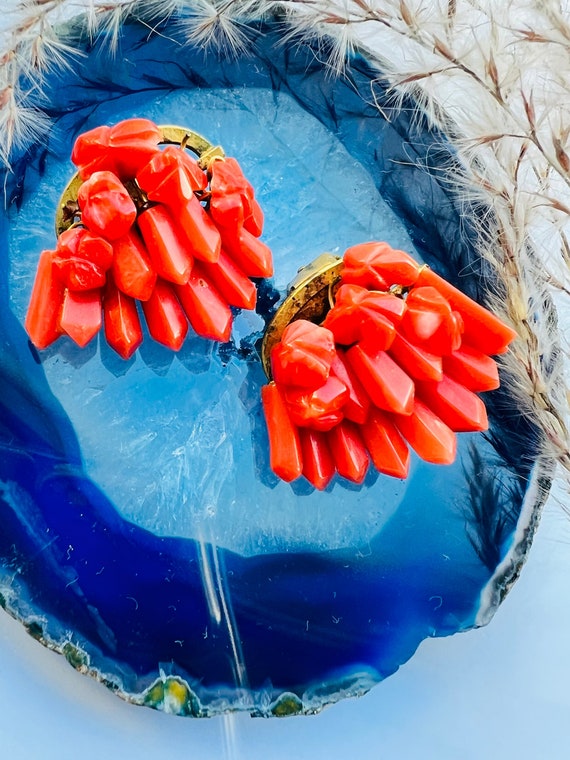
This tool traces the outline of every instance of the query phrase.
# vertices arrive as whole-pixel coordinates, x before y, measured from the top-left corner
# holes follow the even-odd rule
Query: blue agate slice
[[[279,28],[270,23],[258,26],[253,56],[228,62],[178,44],[175,25],[149,36],[147,25],[126,22],[120,42],[121,58],[110,63],[103,43],[85,47],[85,57],[48,80],[45,110],[55,122],[48,142],[14,158],[13,171],[3,177],[6,200],[0,230],[5,255],[1,269],[0,352],[0,602],[41,640],[63,652],[74,666],[97,676],[125,698],[182,714],[205,715],[236,708],[263,715],[313,711],[345,695],[363,692],[405,663],[423,639],[465,630],[488,619],[520,569],[548,481],[548,467],[535,465],[540,438],[533,420],[518,415],[505,378],[500,390],[485,395],[491,422],[490,434],[461,434],[457,462],[446,468],[414,460],[406,482],[370,472],[362,488],[337,478],[322,494],[304,482],[280,483],[267,466],[267,439],[260,406],[261,368],[258,344],[276,303],[299,268],[324,251],[340,252],[355,243],[378,238],[410,251],[479,299],[490,276],[472,245],[470,216],[452,192],[453,173],[460,170],[444,140],[408,107],[394,112],[378,72],[356,55],[346,78],[330,78],[311,48],[279,44]],[[22,327],[39,253],[54,246],[53,217],[58,198],[73,169],[67,156],[78,132],[135,115],[190,127],[238,158],[266,213],[265,240],[274,252],[276,274],[272,282],[260,282],[257,312],[237,314],[231,343],[219,345],[191,335],[177,355],[146,338],[136,355],[125,363],[100,338],[81,351],[65,337],[38,355]]]

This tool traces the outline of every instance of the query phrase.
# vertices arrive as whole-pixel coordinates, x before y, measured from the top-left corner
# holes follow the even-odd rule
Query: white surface
[[[426,641],[411,661],[365,697],[339,703],[317,716],[264,720],[240,715],[208,720],[181,719],[124,703],[96,682],[73,671],[63,658],[44,649],[24,632],[23,628],[3,613],[0,617],[0,757],[12,760],[36,757],[46,760],[88,760],[110,756],[123,759],[169,757],[209,760],[322,760],[409,760],[500,760],[567,760],[570,742],[570,521],[557,502],[568,497],[560,492],[548,504],[529,559],[517,584],[487,628],[448,638]]]

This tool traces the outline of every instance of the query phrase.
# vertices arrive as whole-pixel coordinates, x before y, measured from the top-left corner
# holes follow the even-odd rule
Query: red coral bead
[[[206,262],[202,263],[203,270],[229,305],[250,310],[255,308],[257,293],[255,285],[225,252],[221,250],[218,261],[212,264]]]
[[[175,211],[180,230],[180,235],[195,258],[215,264],[218,260],[222,246],[222,239],[217,228],[196,197],[192,196],[189,200],[177,207]]]
[[[65,288],[59,277],[53,260],[54,252],[45,249],[40,256],[30,301],[25,321],[25,328],[33,344],[39,349],[45,349],[61,335],[60,318],[65,292]]]
[[[490,355],[504,353],[507,349],[509,344],[517,337],[517,333],[491,312],[464,294],[429,268],[423,268],[418,279],[418,285],[424,285],[436,288],[443,297],[447,299],[453,310],[457,311],[461,316],[464,324],[463,343],[485,354]]]
[[[100,126],[83,133],[77,137],[72,150],[71,159],[74,164],[78,167],[80,177],[85,180],[95,171],[109,170],[115,168],[111,163],[109,159],[109,148],[110,128],[107,126]]]
[[[78,203],[82,212],[82,223],[92,232],[108,240],[113,241],[128,233],[134,222],[137,214],[135,205],[125,187],[116,175],[108,171],[97,171],[86,181],[80,186],[78,193]]]
[[[161,132],[157,125],[148,119],[140,118],[131,118],[120,122],[110,129],[109,140],[109,145],[116,172],[122,179],[131,179],[135,177],[140,169],[150,160],[162,138]]]
[[[414,383],[407,373],[384,352],[375,350],[371,347],[358,344],[347,351],[346,356],[348,361],[374,405],[381,409],[405,415],[412,413],[414,400]]]
[[[151,335],[156,341],[176,351],[180,349],[186,336],[188,328],[188,323],[182,308],[171,285],[163,280],[158,279],[151,296],[148,300],[142,303],[143,312]]]
[[[402,330],[409,339],[424,342],[430,340],[441,326],[451,314],[451,307],[445,298],[433,287],[419,287],[411,289],[406,300],[406,312],[402,321]]]
[[[232,322],[232,313],[227,303],[206,276],[200,264],[195,264],[187,284],[176,286],[176,293],[193,328],[197,334],[203,337],[223,342],[227,342],[230,338]]]
[[[244,227],[235,234],[235,230],[226,228],[220,228],[222,242],[222,246],[247,276],[257,278],[271,277],[273,273],[273,265],[271,249],[251,233]]]
[[[429,408],[421,400],[415,399],[412,414],[405,416],[395,414],[392,418],[399,430],[417,454],[426,461],[437,464],[450,464],[455,460],[456,452],[456,437],[454,432]]]
[[[366,422],[361,428],[362,436],[373,463],[378,471],[399,478],[406,478],[409,471],[410,455],[408,446],[389,415],[377,409],[373,409]]]
[[[71,159],[79,170],[80,177],[85,180],[97,171],[111,171],[124,180],[132,179],[156,151],[162,136],[157,125],[147,119],[133,118],[123,121],[112,127],[102,126],[88,131],[78,136],[73,147]]]
[[[314,389],[324,384],[329,375],[331,366],[336,353],[333,335],[330,331],[306,320],[298,320],[289,324],[283,332],[280,343],[275,346],[271,353],[271,364],[273,377],[276,382],[285,385],[291,385]]]
[[[123,359],[129,359],[143,341],[143,335],[135,300],[117,288],[111,276],[105,288],[103,302],[104,331],[107,342]]]
[[[368,340],[380,349],[385,350],[391,346],[396,334],[396,329],[393,323],[373,307],[371,309],[364,300],[360,303],[347,305],[337,304],[329,311],[322,326],[328,328],[334,336],[336,342],[348,347],[360,340]]]
[[[89,290],[101,287],[106,283],[106,273],[113,261],[113,249],[110,243],[101,237],[90,233],[87,229],[78,227],[64,231],[59,237],[54,262],[60,276],[65,285],[72,290]]]
[[[112,267],[112,273],[114,281],[120,290],[127,295],[138,300],[145,301],[149,299],[157,279],[157,274],[153,267],[148,253],[140,236],[132,230],[124,236],[114,241],[113,246],[114,257]]]
[[[358,378],[347,362],[344,352],[337,346],[336,355],[331,366],[331,374],[340,380],[346,387],[348,392],[348,396],[344,404],[343,409],[344,416],[348,419],[358,424],[362,424],[366,421],[369,411],[371,403],[369,398]]]
[[[327,435],[319,431],[306,428],[300,428],[299,433],[301,444],[304,477],[318,490],[324,490],[328,485],[334,476],[336,469],[327,441]]]
[[[480,431],[488,429],[488,420],[484,403],[479,397],[459,383],[445,375],[440,382],[425,382],[417,384],[417,392],[422,401],[449,427],[455,432]]]
[[[97,289],[88,291],[76,291],[66,290],[60,317],[60,325],[61,331],[68,335],[78,346],[83,347],[96,335],[102,325],[102,312],[101,291]]]
[[[255,199],[253,187],[245,177],[241,168],[235,158],[228,157],[223,160],[216,160],[211,167],[211,200],[212,214],[214,218],[221,201],[229,196],[234,196],[238,198],[243,211],[243,227],[255,237],[261,236],[263,225],[263,212]]]
[[[346,420],[330,430],[327,434],[327,439],[335,466],[340,475],[353,482],[360,484],[364,479],[369,466],[369,457],[364,443],[360,434],[358,426]]]
[[[180,148],[173,146],[168,146],[162,150],[157,150],[149,162],[137,173],[137,182],[150,200],[164,203],[174,206],[190,199],[195,191],[203,191],[207,185],[207,176],[200,168],[197,162],[189,156]]]
[[[429,380],[436,381],[441,380],[443,376],[442,365],[442,358],[436,354],[432,353],[408,340],[405,336],[397,333],[388,353],[414,380]]]
[[[301,444],[299,432],[291,420],[284,400],[279,389],[275,383],[271,383],[261,388],[262,403],[268,432],[269,442],[270,465],[273,472],[284,481],[289,482],[299,477],[303,471],[303,464]]]
[[[403,251],[393,249],[385,242],[371,242],[356,245],[347,249],[343,257],[344,267],[341,275],[343,282],[357,284],[374,290],[386,290],[393,284],[408,286],[415,284],[419,274],[420,266],[410,255]]]
[[[343,407],[348,397],[348,389],[337,377],[330,375],[325,383],[314,391],[292,387],[285,387],[283,391],[288,410],[293,423],[299,427],[310,427],[316,430],[327,431],[344,419]]]
[[[467,345],[462,345],[461,348],[443,357],[443,369],[447,375],[472,391],[488,391],[498,388],[500,384],[497,364],[494,359]]]
[[[159,277],[177,284],[183,284],[188,281],[193,263],[193,258],[181,233],[179,223],[174,218],[167,207],[161,204],[148,207],[139,214],[137,223],[154,269]]]

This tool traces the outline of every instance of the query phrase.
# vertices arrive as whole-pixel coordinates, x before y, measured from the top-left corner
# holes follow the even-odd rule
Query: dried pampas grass
[[[121,24],[127,14],[135,14],[149,26],[149,34],[166,15],[176,14],[185,37],[206,47],[218,46],[230,54],[248,50],[248,22],[268,14],[279,14],[284,20],[284,38],[321,40],[323,64],[335,75],[342,76],[344,62],[355,46],[364,47],[389,81],[395,104],[411,94],[430,120],[453,142],[465,173],[453,177],[467,210],[478,206],[488,210],[478,229],[480,252],[496,271],[498,288],[488,294],[488,304],[516,327],[520,337],[503,361],[522,413],[534,416],[545,433],[544,457],[556,460],[570,480],[570,451],[567,424],[568,401],[562,356],[568,356],[567,336],[557,326],[549,304],[553,298],[564,318],[570,318],[570,245],[568,221],[570,217],[570,8],[566,0],[369,0],[87,0],[17,0],[4,18],[4,31],[0,36],[0,159],[9,164],[11,149],[37,139],[48,126],[44,117],[29,102],[41,87],[43,74],[51,67],[69,65],[76,53],[64,37],[65,21],[80,12],[87,15],[89,33],[95,38],[101,33],[112,50],[117,46]]]

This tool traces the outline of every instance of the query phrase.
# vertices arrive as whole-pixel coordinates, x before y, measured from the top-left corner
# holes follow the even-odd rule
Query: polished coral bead
[[[244,207],[245,211],[244,225],[244,229],[256,237],[258,237],[262,234],[264,221],[264,214],[256,198],[250,197]]]
[[[400,323],[406,310],[406,303],[404,299],[388,292],[376,291],[354,284],[349,283],[347,284],[341,284],[335,295],[335,306],[351,307],[349,306],[364,306],[377,312],[387,318],[396,325]]]
[[[176,286],[176,293],[193,328],[197,334],[203,337],[223,342],[227,342],[230,338],[232,322],[232,313],[227,303],[207,277],[200,264],[196,263],[186,284]]]
[[[109,145],[118,175],[123,179],[129,179],[134,178],[139,170],[150,160],[162,138],[160,130],[152,121],[142,118],[131,118],[120,122],[111,128],[109,138]]]
[[[340,380],[347,387],[348,395],[343,407],[344,417],[358,424],[363,424],[367,418],[371,403],[369,398],[361,383],[347,361],[344,353],[338,346],[336,350],[336,355],[331,366],[331,374]]]
[[[377,409],[373,409],[361,430],[362,436],[373,463],[378,471],[399,478],[406,478],[409,471],[410,456],[408,446],[392,420],[391,416]]]
[[[374,350],[370,347],[357,344],[347,351],[346,356],[348,361],[374,405],[381,409],[405,415],[412,412],[414,400],[414,384],[410,376],[383,351]]]
[[[195,158],[189,154],[189,152],[181,147],[170,145],[165,148],[164,153],[172,155],[176,155],[177,159],[184,167],[186,171],[193,189],[196,192],[200,192],[206,189],[208,184],[208,178],[205,172],[203,171]]]
[[[497,364],[494,359],[467,345],[462,345],[461,348],[448,355],[443,357],[443,368],[446,374],[470,390],[476,392],[493,390],[499,387],[500,382]]]
[[[132,226],[137,214],[135,205],[125,187],[116,175],[108,171],[99,171],[94,173],[80,187],[78,193],[78,201],[82,214],[82,223],[92,232],[108,240],[113,241],[126,234]]]
[[[315,390],[307,390],[303,388],[291,387],[285,387],[283,391],[289,414],[294,424],[300,427],[310,427],[316,430],[327,431],[344,419],[343,407],[348,397],[348,389],[337,377],[330,375],[325,383]]]
[[[248,277],[270,277],[273,273],[273,265],[271,251],[267,245],[258,239],[262,229],[247,223],[248,205],[249,201],[228,182],[216,184],[214,180],[218,165],[223,168],[233,158],[223,162],[214,162],[212,169],[214,173],[211,185],[212,191],[209,210],[210,215],[220,232],[222,240],[222,247]],[[255,217],[249,216],[250,220]]]
[[[75,141],[71,158],[79,170],[80,177],[85,180],[95,172],[105,170],[114,172],[123,180],[132,179],[156,151],[161,138],[160,129],[148,119],[132,118],[123,121],[112,127],[102,126],[81,134]]]
[[[246,230],[256,237],[260,237],[263,226],[263,212],[255,199],[253,187],[244,176],[241,168],[235,158],[227,158],[214,161],[210,169],[211,175],[211,212],[214,219],[216,219],[217,211],[224,199],[234,195],[238,199],[243,211],[243,225]]]
[[[210,199],[209,212],[212,219],[218,228],[226,231],[226,236],[234,236],[236,243],[238,239],[239,232],[244,225],[244,211],[241,197],[236,193],[229,193],[231,194],[219,195],[213,201]]]
[[[254,284],[226,253],[222,249],[216,263],[203,262],[202,267],[208,278],[226,300],[229,305],[250,310],[255,308],[257,296],[257,290]]]
[[[429,268],[423,268],[418,279],[418,285],[424,285],[436,288],[439,292],[449,303],[452,309],[456,311],[461,315],[464,327],[463,338],[463,343],[485,354],[490,355],[503,353],[507,350],[508,346],[517,336],[516,332],[488,310],[471,299]]]
[[[343,282],[356,284],[375,290],[386,290],[392,285],[412,286],[416,281],[420,270],[418,263],[406,252],[393,249],[385,242],[371,242],[356,245],[347,249],[343,257],[344,267],[341,275]]]
[[[129,359],[143,341],[143,335],[135,300],[118,289],[111,276],[104,291],[103,304],[104,330],[107,343],[124,359]]]
[[[222,246],[247,276],[257,278],[271,277],[273,273],[273,265],[271,249],[264,243],[243,227],[236,236],[233,230],[228,231],[228,228],[220,228],[222,242]]]
[[[68,289],[65,293],[60,318],[60,325],[61,331],[68,335],[78,346],[83,347],[96,335],[102,325],[102,305],[100,289],[85,291],[72,291]]]
[[[341,476],[351,481],[359,484],[364,480],[369,464],[369,457],[357,425],[349,421],[345,420],[330,430],[327,434],[327,439],[336,469]]]
[[[406,372],[411,377],[415,380],[427,380],[436,381],[441,380],[443,376],[442,363],[442,357],[427,350],[415,344],[402,335],[398,333],[395,338],[389,350],[389,354]]]
[[[453,311],[443,322],[435,333],[429,340],[429,345],[432,351],[442,356],[447,355],[460,348],[462,341],[462,335],[464,327],[462,318],[458,311]]]
[[[270,465],[272,470],[278,477],[287,482],[294,480],[303,473],[303,464],[301,444],[299,432],[290,419],[285,402],[277,385],[273,382],[261,388],[262,403],[268,432],[269,442]]]
[[[182,149],[174,146],[168,146],[162,150],[157,150],[149,162],[137,173],[137,182],[150,200],[159,202],[174,206],[190,199],[195,191],[203,191],[207,185],[207,176],[200,168],[197,162]]]
[[[177,207],[174,212],[178,221],[180,235],[191,252],[196,258],[207,262],[214,263],[218,261],[222,245],[222,238],[217,228],[196,197],[192,196],[189,200]]]
[[[177,284],[183,284],[188,281],[193,263],[193,258],[183,237],[178,223],[174,218],[168,208],[161,204],[148,207],[140,213],[137,222],[146,248],[149,254],[154,269],[159,277]]]
[[[176,351],[182,346],[188,330],[188,322],[174,291],[173,286],[164,280],[158,279],[151,296],[148,300],[141,303],[150,334],[158,342]]]
[[[418,287],[412,289],[408,294],[406,301],[406,312],[402,321],[402,328],[405,335],[411,340],[426,342],[430,340],[438,330],[451,315],[451,307],[445,298],[433,287]]]
[[[119,289],[127,295],[138,300],[145,301],[149,299],[156,283],[157,275],[145,246],[137,232],[133,229],[129,233],[113,242],[113,248],[114,256],[112,268],[113,279]]]
[[[441,381],[418,383],[417,392],[422,401],[449,427],[456,432],[480,431],[488,429],[488,421],[484,403],[479,397],[459,383],[445,375]]]
[[[59,236],[54,261],[59,275],[66,286],[73,290],[89,290],[101,287],[106,283],[106,273],[113,261],[113,249],[110,243],[100,236],[95,235],[84,228],[76,227],[65,231]]]
[[[54,252],[45,249],[40,256],[30,301],[25,321],[25,328],[33,344],[39,349],[45,349],[61,335],[60,316],[65,294],[65,288],[59,277],[53,260]]]
[[[184,168],[175,158],[159,150],[137,175],[137,183],[150,201],[158,202],[171,206],[175,206],[187,200],[193,196],[193,188]]]
[[[273,349],[271,353],[271,360],[272,374],[275,381],[284,385],[291,385],[314,389],[324,384],[328,377],[336,353],[333,335],[330,331],[311,322],[301,319],[290,323],[284,330],[280,341]]]
[[[426,461],[437,464],[450,464],[455,460],[457,443],[455,433],[429,408],[421,400],[415,399],[412,415],[394,415],[392,418],[399,430],[417,454]]]
[[[299,433],[301,444],[303,468],[303,475],[317,490],[324,490],[335,475],[336,469],[334,462],[327,440],[326,434],[317,430],[313,430],[309,428],[299,428]]]
[[[78,168],[81,179],[86,180],[94,171],[110,170],[116,169],[109,157],[110,126],[100,126],[83,133],[77,137],[72,150],[71,160]]]
[[[388,349],[396,334],[396,328],[392,322],[364,300],[359,303],[349,304],[335,303],[334,307],[329,311],[323,323],[333,334],[337,343],[348,346],[362,340],[367,340],[383,350]]]

